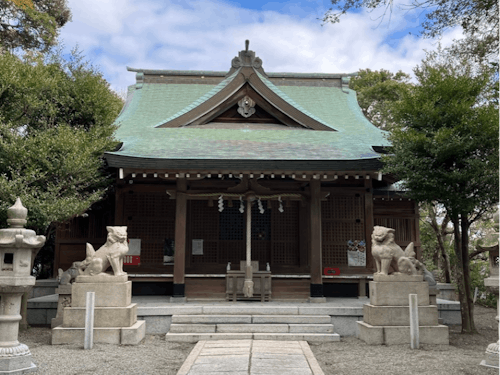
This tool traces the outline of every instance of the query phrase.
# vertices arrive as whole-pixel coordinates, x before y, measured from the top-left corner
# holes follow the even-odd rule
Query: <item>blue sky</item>
[[[94,64],[99,66],[105,77],[116,91],[124,92],[127,86],[134,83],[134,73],[127,72],[126,66],[149,69],[212,70],[228,71],[232,58],[243,48],[245,39],[250,39],[250,47],[263,61],[265,71],[280,72],[310,72],[339,73],[354,72],[362,68],[400,70],[410,73],[425,55],[424,50],[434,50],[437,46],[438,40],[423,39],[418,37],[418,26],[425,15],[420,11],[408,11],[403,9],[406,0],[396,0],[390,19],[387,15],[381,20],[382,10],[369,11],[360,10],[346,14],[339,24],[322,24],[320,19],[330,7],[330,2],[325,0],[308,0],[283,2],[206,0],[200,1],[146,0],[68,0],[74,19],[61,30],[61,39],[68,50],[77,45]],[[461,36],[459,28],[447,31],[439,41],[444,46],[450,45],[452,40]]]

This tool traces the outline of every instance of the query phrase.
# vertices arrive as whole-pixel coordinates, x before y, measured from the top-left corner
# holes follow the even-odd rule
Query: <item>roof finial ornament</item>
[[[243,67],[252,67],[256,69],[260,69],[261,73],[265,74],[262,69],[262,60],[258,57],[255,56],[255,52],[249,49],[249,42],[248,38],[245,42],[245,50],[240,51],[237,57],[233,58],[232,63],[232,69],[229,73],[231,74],[236,69]]]

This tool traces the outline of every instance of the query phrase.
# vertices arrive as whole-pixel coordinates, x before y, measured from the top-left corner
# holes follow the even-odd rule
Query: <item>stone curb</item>
[[[192,350],[191,352],[177,373],[177,375],[187,375],[198,357],[198,356],[202,350],[205,345],[206,341],[199,341]]]
[[[308,363],[313,374],[314,375],[324,375],[324,373],[321,368],[314,355],[309,345],[306,341],[299,341],[299,343],[302,349],[304,356],[305,356]]]

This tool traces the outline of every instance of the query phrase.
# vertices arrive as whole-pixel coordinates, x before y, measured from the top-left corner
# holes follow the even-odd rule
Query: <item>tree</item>
[[[450,219],[445,210],[434,202],[429,203],[424,203],[421,208],[421,220],[424,227],[421,226],[421,237],[423,246],[425,246],[423,239],[425,237],[426,228],[432,232],[431,239],[429,240],[427,245],[433,246],[431,250],[434,266],[443,270],[444,282],[447,283],[451,283],[451,266],[446,243],[449,236],[453,234],[453,230],[449,227]]]
[[[423,29],[422,36],[432,38],[441,36],[445,30],[460,25],[464,31],[464,39],[459,42],[460,46],[457,50],[464,57],[473,57],[482,60],[497,57],[499,49],[499,35],[498,31],[499,21],[499,5],[497,0],[413,0],[408,4],[402,6],[408,9],[417,9],[430,12],[425,14],[426,20],[420,25]],[[339,22],[342,15],[346,14],[350,10],[364,8],[372,10],[378,8],[385,8],[384,14],[392,11],[394,4],[393,0],[330,0],[334,8],[327,11],[323,18],[323,22]]]
[[[71,13],[67,5],[67,0],[0,0],[0,46],[9,51],[12,52],[18,49],[27,50],[35,50],[45,52],[57,43],[58,30],[68,22],[71,18]]]
[[[399,100],[403,91],[408,90],[409,84],[410,76],[402,71],[395,73],[382,69],[379,71],[372,71],[369,69],[360,69],[356,76],[352,77],[349,83],[349,87],[356,91],[358,102],[365,116],[376,126],[382,129],[389,129],[394,125],[391,113],[391,104]]]
[[[123,104],[120,98],[114,93],[98,71],[83,60],[80,54],[74,51],[68,62],[62,59],[60,54],[51,55],[46,59],[40,56],[24,61],[9,53],[0,56],[0,112],[3,116],[0,120],[0,205],[1,219],[5,223],[5,211],[19,195],[29,211],[28,227],[48,236],[54,229],[54,224],[84,213],[93,203],[101,199],[110,185],[110,177],[105,168],[103,153],[116,147],[117,143],[112,136],[115,129],[113,123]]]
[[[400,124],[400,128],[394,128],[390,136],[392,144],[391,153],[383,157],[385,173],[392,173],[401,179],[409,197],[421,202],[436,202],[443,206],[453,226],[454,248],[458,264],[457,281],[461,305],[462,333],[475,333],[470,273],[469,242],[469,230],[472,224],[479,219],[498,202],[499,180],[498,140],[499,122],[498,107],[495,101],[487,100],[492,95],[486,91],[492,90],[492,71],[475,73],[465,59],[459,68],[450,64],[433,65],[427,60],[414,70],[418,83],[412,89],[404,93],[401,100],[392,109],[394,120]]]

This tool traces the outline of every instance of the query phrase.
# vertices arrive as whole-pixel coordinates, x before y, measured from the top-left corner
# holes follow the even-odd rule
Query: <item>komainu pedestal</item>
[[[106,244],[96,251],[87,243],[87,258],[80,264],[80,274],[72,285],[71,290],[71,306],[64,309],[61,325],[52,329],[52,344],[60,344],[83,343],[85,334],[86,292],[95,292],[94,324],[93,341],[97,343],[103,343],[137,345],[145,336],[145,321],[137,321],[137,305],[131,303],[132,287],[127,275],[123,270],[123,257],[129,249],[126,240],[126,227],[108,227],[108,238]],[[112,266],[113,274],[104,273],[109,266]]]
[[[62,325],[52,329],[52,344],[84,343],[85,319],[85,309],[86,292],[95,292],[94,329],[94,343],[101,343],[136,345],[145,337],[145,321],[137,321],[137,304],[131,302],[131,281],[127,281],[127,276],[116,276],[104,274],[94,276],[79,275],[72,286],[71,297],[71,307],[64,308]]]
[[[448,326],[438,325],[438,306],[429,304],[429,287],[428,282],[423,280],[423,275],[415,275],[395,274],[391,275],[375,274],[374,281],[370,282],[370,303],[363,306],[363,321],[358,321],[359,334],[358,338],[371,345],[387,345],[410,344],[410,329],[409,294],[417,294],[418,300],[419,332],[421,344],[449,344],[449,337]]]

